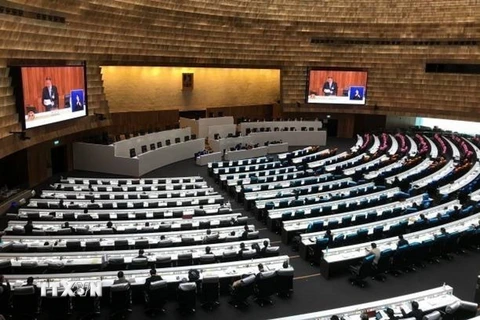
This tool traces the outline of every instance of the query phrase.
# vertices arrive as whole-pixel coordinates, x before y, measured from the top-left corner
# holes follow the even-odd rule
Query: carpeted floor
[[[274,306],[260,307],[252,301],[248,309],[242,311],[234,308],[228,304],[228,297],[224,296],[220,299],[221,304],[217,309],[211,312],[206,312],[199,307],[194,315],[184,317],[201,320],[211,316],[220,319],[242,319],[246,316],[250,319],[265,319],[323,310],[387,298],[441,286],[444,282],[453,287],[455,295],[462,299],[473,301],[480,262],[480,253],[470,252],[462,256],[456,256],[452,262],[444,261],[436,265],[429,265],[424,269],[419,270],[415,273],[405,274],[396,278],[389,276],[385,283],[369,281],[369,285],[365,288],[352,287],[347,280],[348,275],[340,276],[326,281],[321,275],[318,267],[313,267],[305,261],[298,257],[297,253],[280,243],[280,236],[266,230],[264,225],[255,220],[248,212],[244,212],[243,207],[230,198],[234,212],[241,212],[245,215],[251,217],[249,223],[253,223],[261,232],[260,236],[270,238],[273,244],[281,246],[281,254],[288,254],[295,269],[294,294],[291,298],[286,300],[274,297]],[[226,198],[230,197],[208,176],[206,167],[197,167],[193,160],[188,160],[156,170],[144,177],[166,177],[200,175],[212,186]],[[354,140],[338,139],[331,138],[329,142],[329,147],[338,147],[340,152],[352,146]],[[181,317],[177,311],[175,302],[169,302],[166,306],[167,312],[158,318],[167,319],[175,319]],[[129,319],[152,319],[144,314],[142,305],[135,305]],[[69,176],[92,176],[99,177],[104,176],[96,173],[70,172]],[[104,308],[102,316],[107,315],[108,308]]]

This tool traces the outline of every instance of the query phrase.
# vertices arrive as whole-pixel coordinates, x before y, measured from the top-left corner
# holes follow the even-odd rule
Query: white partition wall
[[[186,136],[190,137],[190,128],[186,128],[160,132],[152,134],[141,136],[118,142],[112,145],[103,145],[84,143],[74,143],[74,169],[81,170],[133,176],[138,177],[158,168],[186,159],[193,158],[195,153],[205,149],[205,139],[202,138],[198,139],[185,141]],[[135,148],[137,156],[132,158],[130,156],[130,148]],[[146,145],[148,152],[141,153],[141,145]],[[155,144],[155,149],[151,151],[150,146],[151,143]],[[165,142],[168,138],[172,144],[167,146]],[[162,142],[162,147],[157,148],[157,142]],[[180,138],[181,142],[175,143],[175,138]]]
[[[224,125],[213,125],[208,127],[208,136],[209,140],[214,139],[215,135],[215,134],[219,134],[220,138],[224,138],[228,136],[230,134],[235,135],[237,126],[234,124],[228,124]]]
[[[216,140],[209,140],[209,144],[213,151],[217,152],[221,152],[226,149],[231,149],[229,148],[234,147],[238,144],[253,144],[255,143],[250,136],[239,136],[241,137],[224,138]]]
[[[150,144],[154,143],[156,147],[158,142],[162,142],[163,147],[166,145],[166,140],[170,140],[170,144],[174,144],[176,138],[180,138],[181,141],[184,141],[185,136],[191,136],[191,130],[188,126],[188,128],[177,129],[165,131],[157,132],[136,137],[116,142],[113,144],[115,149],[115,155],[121,157],[130,157],[130,149],[134,148],[137,155],[141,153],[141,146],[146,145],[148,150],[150,150]]]
[[[252,140],[251,141],[255,143],[263,144],[268,141],[279,141],[286,142],[290,146],[313,146],[311,145],[326,146],[326,131],[277,131],[275,132],[264,132],[250,133],[249,136]]]
[[[133,176],[138,176],[138,158],[115,157],[114,145],[104,145],[78,142],[73,144],[73,164],[75,170],[80,170],[124,175]]]
[[[270,127],[270,131],[274,131],[278,127],[280,132],[284,128],[288,128],[289,131],[293,127],[297,131],[301,131],[302,128],[306,128],[308,131],[311,127],[315,132],[323,128],[321,121],[260,121],[258,122],[243,122],[239,124],[239,128],[242,135],[246,135],[247,128],[251,130],[255,128],[258,130],[261,128],[265,128],[265,130]]]
[[[233,117],[229,116],[231,117],[224,117],[208,118],[204,118],[197,120],[198,124],[198,135],[196,136],[205,138],[207,137],[209,132],[208,131],[210,126],[225,125],[233,125],[234,121]]]
[[[222,160],[222,153],[220,152],[212,152],[214,153],[205,154],[197,157],[196,162],[196,164],[200,166],[204,166],[208,164],[210,162],[217,162]]]
[[[190,127],[191,131],[191,133],[197,135],[198,137],[198,122],[194,119],[180,117],[179,122],[180,128],[185,128]]]
[[[142,154],[138,155],[139,163],[139,176],[141,176],[156,169],[173,163],[194,157],[194,153],[201,151],[205,149],[205,139],[196,139],[188,141],[170,145]]]
[[[225,160],[230,161],[245,159],[250,158],[259,157],[267,155],[268,149],[267,147],[258,147],[260,148],[256,148],[248,150],[242,150],[230,151],[226,152],[225,156]]]

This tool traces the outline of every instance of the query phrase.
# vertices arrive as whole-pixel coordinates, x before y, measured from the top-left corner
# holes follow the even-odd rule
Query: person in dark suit
[[[28,235],[32,235],[34,229],[38,229],[33,226],[33,224],[32,220],[28,220],[26,225],[24,226],[25,234]]]
[[[263,244],[263,248],[261,248],[261,254],[262,256],[266,255],[269,243],[268,240],[264,240]]]
[[[244,230],[242,234],[241,238],[244,240],[248,238],[248,234],[250,231],[247,225],[245,225],[244,228]]]
[[[146,258],[145,254],[144,256],[144,251],[143,249],[139,249],[139,253],[137,257],[135,258]]]
[[[9,282],[5,279],[3,275],[0,274],[0,308],[5,311],[8,309],[11,291],[11,287]]]
[[[25,285],[22,286],[24,287],[29,286],[33,286],[33,287],[35,290],[35,292],[38,292],[38,288],[37,287],[34,283],[34,278],[30,276],[31,277],[28,277]]]
[[[335,96],[337,95],[338,87],[337,83],[333,81],[333,79],[332,77],[328,77],[326,82],[324,83],[323,87],[323,91],[325,96]]]
[[[355,93],[353,97],[351,98],[354,100],[362,100],[362,96],[360,94],[358,89],[354,91],[356,92]]]
[[[163,280],[161,276],[159,274],[158,276],[155,268],[152,268],[150,271],[150,277],[145,280],[145,291],[148,291],[152,282],[154,282],[158,281]]]
[[[120,270],[117,274],[118,279],[116,280],[114,280],[114,284],[129,283],[129,282],[125,277],[123,272],[121,271]]]
[[[411,302],[412,310],[412,311],[408,313],[407,314],[403,308],[401,308],[401,313],[402,311],[403,318],[411,318],[413,317],[417,319],[415,320],[421,320],[423,317],[423,312],[420,308],[419,310],[419,306],[418,302],[414,301]]]
[[[258,279],[259,278],[261,273],[264,272],[265,272],[265,271],[264,267],[262,263],[261,263],[259,264],[258,265],[258,273],[256,275],[256,279]]]
[[[397,244],[397,248],[398,247],[404,246],[409,244],[409,242],[408,241],[404,239],[403,235],[400,235],[398,236],[399,240]]]
[[[45,107],[46,111],[50,111],[54,109],[58,109],[59,104],[59,100],[58,91],[56,86],[52,85],[52,81],[50,77],[47,77],[45,81],[45,86],[42,91],[42,103]]]

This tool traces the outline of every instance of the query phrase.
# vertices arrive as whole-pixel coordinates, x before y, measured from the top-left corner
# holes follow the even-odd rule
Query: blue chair
[[[344,244],[345,240],[345,235],[343,234],[338,234],[338,235],[334,237],[331,247],[340,247]]]
[[[328,228],[331,229],[335,229],[339,227],[339,221],[337,220],[330,220],[328,223]]]
[[[384,282],[386,279],[386,275],[385,275],[389,270],[390,272],[392,258],[394,254],[394,251],[390,249],[386,249],[382,251],[381,250],[380,258],[376,266],[371,265],[373,270],[372,275],[372,279]]]
[[[367,216],[366,218],[367,222],[372,222],[376,220],[377,218],[377,213],[375,212],[370,212],[366,214],[368,215]]]
[[[323,257],[323,250],[327,249],[328,243],[328,238],[320,237],[316,237],[316,242],[314,246],[310,246],[308,251],[308,255],[311,265],[316,264],[320,264],[321,260]]]
[[[320,208],[316,207],[317,208],[312,208],[310,211],[310,215],[313,217],[319,216],[320,214]]]
[[[294,219],[301,219],[305,217],[305,211],[303,210],[296,210],[294,215]]]
[[[350,233],[345,236],[344,245],[350,245],[354,244],[358,242],[357,235],[356,233]]]
[[[270,201],[270,202],[265,203],[265,209],[267,210],[271,210],[275,208],[275,206],[274,202]]]
[[[364,214],[359,214],[355,216],[355,220],[351,223],[354,225],[358,225],[366,223],[367,219],[366,220],[366,215]]]
[[[310,223],[308,227],[307,228],[307,233],[322,231],[324,228],[324,222],[322,221],[316,221],[311,223]]]
[[[363,260],[360,266],[350,266],[350,271],[352,274],[352,276],[349,280],[352,285],[356,285],[362,287],[362,288],[366,286],[366,283],[364,279],[365,279],[370,276],[373,272],[372,265],[373,265],[374,255],[367,255]]]
[[[368,234],[369,230],[365,228],[360,228],[362,229],[357,230],[357,241],[361,242],[365,242],[368,241]]]
[[[284,212],[286,213],[282,213],[282,221],[284,221],[291,220],[292,218],[292,212]]]
[[[351,225],[352,220],[352,216],[344,216],[346,217],[342,217],[342,224],[341,222],[342,227],[347,227]]]
[[[382,238],[383,236],[383,234],[384,226],[376,226],[375,228],[374,226],[373,232],[371,238],[371,240],[377,240]]]

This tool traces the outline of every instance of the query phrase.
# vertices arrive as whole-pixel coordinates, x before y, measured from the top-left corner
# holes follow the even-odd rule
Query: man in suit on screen
[[[52,81],[50,77],[47,77],[45,81],[45,86],[42,91],[42,103],[45,107],[46,111],[50,111],[56,109],[58,109],[59,104],[59,100],[58,91],[56,86],[52,85]]]
[[[326,82],[324,83],[323,87],[323,91],[326,97],[327,96],[335,96],[337,95],[338,87],[337,83],[333,81],[333,79],[332,77],[328,77]]]

